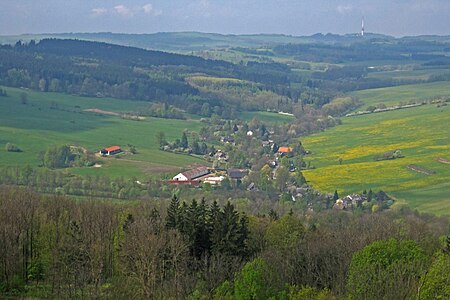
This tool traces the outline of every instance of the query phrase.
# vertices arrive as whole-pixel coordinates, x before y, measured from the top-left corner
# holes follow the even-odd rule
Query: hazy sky
[[[366,21],[366,31],[401,36],[406,35],[433,34],[450,35],[450,0],[280,0],[276,1],[260,0],[49,0],[0,0],[0,34],[84,32],[150,33],[168,31],[193,31],[227,33],[279,33],[297,35],[309,35],[315,33],[351,33],[359,31],[362,15]]]

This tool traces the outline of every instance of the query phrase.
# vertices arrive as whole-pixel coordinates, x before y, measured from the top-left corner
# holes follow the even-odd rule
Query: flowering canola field
[[[382,189],[401,201],[406,201],[409,205],[422,211],[440,214],[450,214],[450,165],[438,161],[439,157],[450,161],[450,106],[437,107],[436,105],[427,105],[420,107],[361,116],[343,118],[343,124],[318,134],[306,138],[302,141],[304,146],[313,153],[305,158],[316,168],[304,172],[306,179],[316,188],[322,191],[331,193],[338,189],[339,194],[344,194],[371,189],[375,191]],[[375,161],[373,156],[386,152],[400,150],[404,157],[392,160]],[[430,175],[416,172],[406,167],[412,164],[420,166],[436,172]]]

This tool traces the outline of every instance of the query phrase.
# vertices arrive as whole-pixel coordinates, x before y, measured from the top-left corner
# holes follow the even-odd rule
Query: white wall
[[[186,181],[189,179],[187,178],[181,173],[180,173],[174,177],[173,176],[173,180],[182,181]]]

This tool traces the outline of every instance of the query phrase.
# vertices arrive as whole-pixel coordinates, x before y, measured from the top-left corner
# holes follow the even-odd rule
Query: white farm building
[[[189,181],[194,180],[205,175],[209,174],[209,171],[207,167],[200,167],[180,173],[173,177],[173,180],[176,181]]]

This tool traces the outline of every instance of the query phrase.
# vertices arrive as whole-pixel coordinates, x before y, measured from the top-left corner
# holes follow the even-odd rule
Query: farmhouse
[[[180,173],[172,178],[175,181],[191,181],[198,178],[203,176],[209,174],[209,171],[207,167],[202,166],[197,168]]]
[[[247,171],[238,169],[231,169],[227,172],[230,179],[238,181],[242,180],[247,174]]]
[[[107,156],[114,155],[123,151],[121,149],[119,146],[110,146],[110,147],[102,149],[100,152],[100,155]]]
[[[278,152],[278,153],[283,155],[284,154],[288,154],[292,152],[294,150],[290,147],[279,147]]]

